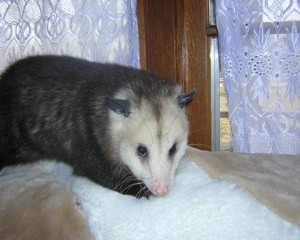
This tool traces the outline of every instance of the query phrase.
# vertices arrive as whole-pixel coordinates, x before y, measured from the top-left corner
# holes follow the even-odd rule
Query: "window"
[[[231,130],[228,113],[228,107],[225,87],[223,79],[221,75],[220,68],[218,49],[218,42],[217,38],[211,38],[211,53],[210,57],[211,63],[211,80],[212,92],[211,94],[212,98],[211,103],[212,101],[212,150],[217,151],[232,151],[232,139]],[[215,25],[216,23],[214,7],[214,0],[210,0],[209,11],[210,16],[209,17],[210,25]]]

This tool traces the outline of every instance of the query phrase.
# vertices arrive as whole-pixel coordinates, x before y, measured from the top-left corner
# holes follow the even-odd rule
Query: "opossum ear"
[[[184,94],[178,95],[177,100],[177,104],[182,108],[192,101],[192,100],[196,93],[196,91],[194,88],[190,93],[186,94]]]
[[[130,102],[128,100],[118,99],[107,97],[105,99],[105,103],[107,107],[113,111],[118,114],[122,114],[126,117],[128,117],[130,114],[130,110],[129,112],[130,106]]]

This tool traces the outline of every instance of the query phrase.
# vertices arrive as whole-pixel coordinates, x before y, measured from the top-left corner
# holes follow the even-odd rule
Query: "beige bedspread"
[[[256,154],[236,154],[220,152],[221,153],[214,153],[205,151],[201,151],[194,148],[189,148],[186,154],[186,157],[194,161],[200,166],[207,171],[211,177],[222,180],[228,180],[236,183],[243,188],[249,191],[256,199],[286,220],[300,225],[300,156],[284,155]]]
[[[76,200],[71,191],[61,184],[56,177],[52,175],[39,165],[38,163],[8,168],[2,170],[0,180],[0,240],[82,240],[91,240],[93,239],[89,231],[85,216],[78,205],[76,204]]]

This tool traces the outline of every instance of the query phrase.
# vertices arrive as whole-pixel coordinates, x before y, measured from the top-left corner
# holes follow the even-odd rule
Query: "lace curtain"
[[[93,61],[110,62],[116,62],[127,65],[138,67],[139,63],[138,31],[136,13],[136,0],[29,0],[24,0],[20,1],[12,0],[1,0],[0,5],[0,71],[9,64],[20,58],[30,55],[49,54],[70,55],[85,58]]]
[[[235,152],[269,153],[288,154],[300,155],[300,0],[242,0],[238,1],[232,0],[216,0],[216,15],[219,34],[219,42],[222,73],[226,88],[229,107],[229,115],[233,136],[233,147]]]

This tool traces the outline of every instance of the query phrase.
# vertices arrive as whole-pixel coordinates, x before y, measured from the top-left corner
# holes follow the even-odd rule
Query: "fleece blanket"
[[[168,196],[163,198],[137,199],[131,196],[124,196],[99,186],[86,179],[72,176],[70,168],[60,165],[47,165],[48,171],[50,171],[74,192],[88,220],[92,235],[98,240],[119,239],[128,239],[132,240],[151,239],[161,240],[174,239],[221,239],[225,240],[240,239],[300,239],[300,228],[282,219],[257,201],[253,197],[233,183],[213,179],[193,162],[183,160],[180,170],[175,180],[172,191]]]
[[[22,178],[26,179],[27,186],[36,189],[37,181],[49,190],[48,198],[53,195],[53,185],[50,189],[45,184],[50,181],[56,186],[57,184],[66,189],[63,194],[72,195],[74,199],[69,201],[69,205],[73,206],[75,217],[80,218],[79,223],[85,218],[89,230],[94,239],[101,240],[120,239],[141,240],[154,239],[158,240],[179,239],[217,239],[227,240],[242,239],[291,239],[300,239],[300,227],[285,220],[261,203],[246,190],[242,189],[239,185],[230,181],[213,178],[199,165],[184,159],[174,182],[172,190],[168,196],[163,198],[137,199],[131,196],[125,196],[113,191],[104,188],[84,178],[73,176],[71,168],[63,164],[50,161],[43,161],[37,166],[27,168],[25,173],[18,167],[6,169],[0,173],[0,191],[13,187],[17,181],[21,185]],[[10,191],[6,191],[7,196],[0,198],[0,224],[4,212],[8,218],[6,210],[6,200],[16,202],[23,195],[13,193],[15,200],[10,195]],[[41,199],[32,198],[30,202],[41,201],[51,213],[50,217],[54,217],[56,213],[65,209],[51,208],[53,201],[46,205],[47,194]],[[78,227],[84,230],[84,225],[75,225],[72,232],[73,238]],[[56,232],[58,227],[64,229],[64,224],[61,220],[60,225],[56,225],[52,232]],[[18,216],[14,215],[14,222],[18,222]],[[27,223],[25,229],[29,227],[31,223]],[[15,226],[18,233],[23,233]],[[26,212],[25,205],[21,211]],[[73,239],[68,237],[59,239]],[[68,219],[66,224],[71,225]],[[35,213],[35,218],[40,218]]]

